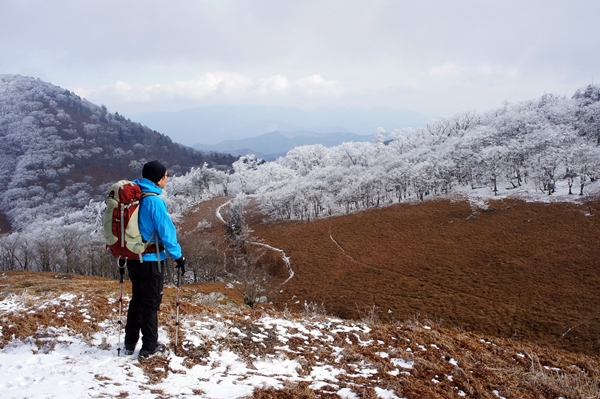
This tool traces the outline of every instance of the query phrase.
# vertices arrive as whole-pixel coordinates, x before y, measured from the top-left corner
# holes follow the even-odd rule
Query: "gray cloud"
[[[119,112],[167,109],[173,110],[192,106],[231,102],[296,106],[380,106],[403,107],[429,114],[447,114],[469,109],[486,109],[497,106],[505,100],[516,101],[536,97],[546,92],[569,95],[592,80],[599,64],[600,44],[597,40],[596,16],[600,10],[600,3],[593,1],[536,1],[426,0],[417,2],[399,1],[309,0],[301,2],[261,1],[162,1],[2,0],[0,4],[0,72],[32,75],[86,95],[91,101],[102,103]]]

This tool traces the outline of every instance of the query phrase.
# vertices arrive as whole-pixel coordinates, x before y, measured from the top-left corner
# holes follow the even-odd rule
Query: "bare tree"
[[[212,239],[203,237],[198,232],[185,235],[181,239],[181,243],[183,250],[187,258],[187,264],[186,269],[192,272],[194,282],[211,282],[223,280],[227,275],[222,252],[217,248],[217,244]]]
[[[231,271],[243,295],[245,303],[252,307],[257,303],[261,301],[261,297],[265,296],[269,287],[271,286],[271,279],[263,266],[258,260],[262,253],[262,249],[258,248],[249,249],[250,235],[251,231],[246,223],[243,210],[246,200],[245,195],[238,195],[234,200],[232,205],[228,213],[228,219],[225,225],[226,232],[225,236],[230,244],[231,249],[233,253],[234,265]]]
[[[53,234],[50,231],[46,230],[41,232],[35,239],[33,243],[35,252],[34,257],[38,271],[51,272],[58,272],[57,267],[59,263],[59,259],[60,247],[58,246]]]

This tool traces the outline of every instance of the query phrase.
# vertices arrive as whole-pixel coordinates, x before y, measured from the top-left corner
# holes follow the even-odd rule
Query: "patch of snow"
[[[344,399],[357,399],[359,398],[351,389],[347,388],[341,388],[337,393],[337,395]]]
[[[374,389],[378,397],[384,399],[401,399],[395,394],[394,390],[388,390],[377,387],[374,388]]]
[[[414,366],[414,362],[405,360],[406,359],[398,358],[391,358],[390,360],[393,365],[399,367],[407,369],[412,369]]]

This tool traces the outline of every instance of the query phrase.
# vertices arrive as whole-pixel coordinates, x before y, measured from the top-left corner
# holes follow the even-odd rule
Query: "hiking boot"
[[[125,346],[123,350],[124,350],[124,354],[128,356],[129,356],[133,355],[135,348],[132,348]]]
[[[142,348],[139,353],[138,359],[142,360],[143,359],[147,359],[158,355],[162,355],[163,356],[167,354],[167,350],[166,345],[158,343],[154,350],[150,350]]]

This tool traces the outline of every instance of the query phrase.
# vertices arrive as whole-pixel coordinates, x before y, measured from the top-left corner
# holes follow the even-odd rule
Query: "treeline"
[[[120,276],[117,261],[106,249],[103,234],[97,231],[91,231],[83,225],[53,226],[47,226],[33,231],[14,233],[0,237],[0,271],[18,270],[23,271],[50,272],[59,274],[76,274],[88,276],[97,276],[116,279]],[[224,267],[221,256],[211,259],[215,263],[209,263],[207,255],[215,251],[208,246],[202,256],[204,263],[195,263],[188,265],[186,278],[188,282],[213,281],[224,276]],[[170,260],[165,271],[165,282],[170,283],[177,283],[174,267],[174,261]],[[186,254],[196,254],[196,248],[188,247],[183,249]]]
[[[421,200],[432,194],[444,195],[457,188],[485,188],[498,195],[526,185],[532,189],[550,195],[555,192],[557,181],[566,184],[571,194],[584,194],[586,185],[595,180],[600,172],[600,86],[590,86],[576,92],[572,99],[548,94],[538,99],[515,104],[508,104],[484,114],[469,112],[435,120],[422,129],[403,129],[388,133],[379,129],[373,143],[347,143],[331,148],[318,145],[297,147],[275,162],[266,163],[252,156],[243,157],[234,164],[235,176],[240,191],[255,195],[263,211],[277,219],[309,219],[410,200]]]
[[[17,232],[0,235],[0,271],[16,270],[67,273],[117,278],[118,274],[116,259],[107,251],[102,230],[102,213],[105,207],[104,202],[91,200],[82,208],[48,220],[40,218]],[[219,196],[226,195],[231,176],[228,172],[212,168],[205,164],[199,168],[193,168],[183,176],[170,179],[163,195],[173,219],[179,221],[188,209],[201,202]],[[231,277],[237,263],[233,255],[224,260],[223,253],[210,242],[195,238],[193,232],[187,235],[180,231],[179,236],[186,255],[191,261],[187,268],[187,281],[216,281]],[[167,282],[174,282],[172,264],[166,271]]]
[[[42,222],[23,231],[4,235],[0,237],[0,271],[14,270],[67,273],[114,278],[118,278],[118,270],[113,257],[106,251],[104,238],[100,229],[103,204],[98,202],[91,202],[82,209],[60,218]]]
[[[116,279],[120,276],[117,261],[107,250],[102,230],[103,203],[92,201],[81,210],[27,229],[20,232],[0,236],[0,271],[14,270],[48,272],[60,274],[76,274]],[[187,260],[184,283],[225,281],[236,285],[242,293],[246,304],[250,306],[265,301],[268,293],[274,288],[273,277],[285,269],[278,270],[276,261],[264,261],[262,247],[251,245],[250,231],[245,223],[243,212],[245,201],[244,196],[238,196],[226,211],[226,222],[224,226],[212,226],[205,221],[190,231],[179,231],[179,240]],[[185,210],[198,202],[223,194],[220,184],[212,184],[219,179],[219,172],[205,167],[193,170],[183,178],[174,178],[175,186],[171,185],[167,188],[179,194],[192,182],[196,182],[195,195],[187,195],[185,201],[181,201],[182,195],[168,194],[165,198],[170,207]],[[174,261],[170,259],[165,270],[165,283],[177,284],[177,278]],[[225,235],[225,242],[214,242],[210,235],[206,236],[197,233],[205,229],[217,229]],[[174,218],[180,218],[182,214],[174,214]],[[201,183],[204,177],[205,184]]]

